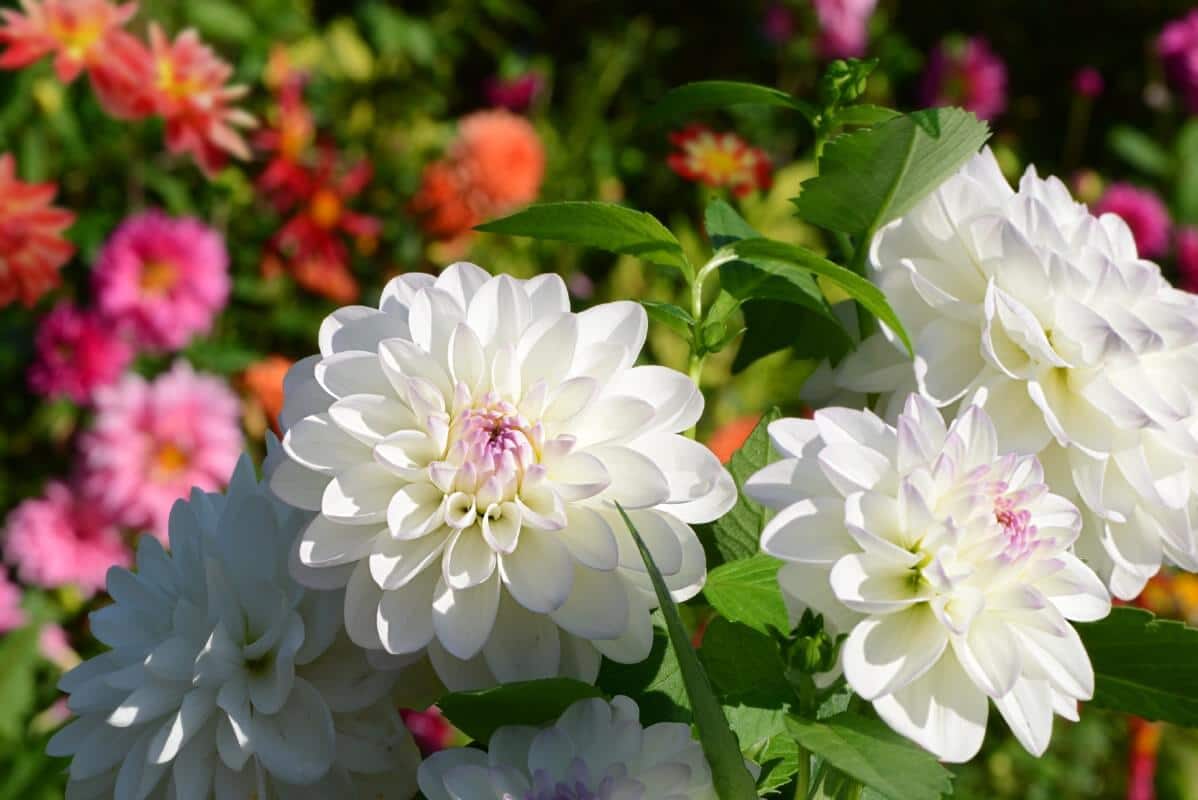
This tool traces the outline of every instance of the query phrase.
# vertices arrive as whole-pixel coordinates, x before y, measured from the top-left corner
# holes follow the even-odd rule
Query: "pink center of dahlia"
[[[1031,523],[1031,512],[1026,509],[1017,509],[1014,502],[1010,497],[1000,496],[995,499],[994,508],[995,519],[1003,529],[1007,542],[1002,556],[1009,561],[1017,560],[1033,550],[1037,545],[1037,527]]]
[[[537,453],[533,443],[535,436],[533,428],[519,413],[513,405],[490,394],[484,398],[484,405],[464,411],[457,420],[457,440],[454,447],[463,465],[470,465],[481,480],[494,476],[506,479],[522,475],[527,468],[537,463]]]

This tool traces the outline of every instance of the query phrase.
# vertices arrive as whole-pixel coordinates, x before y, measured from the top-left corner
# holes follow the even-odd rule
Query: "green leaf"
[[[30,625],[0,637],[0,743],[17,741],[23,738],[28,719],[33,710],[35,699],[35,672],[38,661],[38,625]]]
[[[699,655],[718,696],[725,705],[738,704],[761,708],[780,709],[796,698],[786,675],[786,667],[775,639],[746,625],[730,621],[722,617],[714,617],[705,631]]]
[[[788,616],[776,576],[782,562],[764,553],[759,553],[751,557],[726,563],[710,570],[703,592],[710,605],[729,620],[742,623],[759,632],[769,634],[771,629],[786,633],[790,628]]]
[[[1176,142],[1177,158],[1177,173],[1175,181],[1174,209],[1178,223],[1193,224],[1198,223],[1198,119],[1192,119],[1183,126]]]
[[[795,268],[817,274],[843,290],[897,334],[911,352],[912,347],[906,332],[881,290],[865,278],[805,248],[767,239],[748,239],[729,245],[737,254],[749,260],[759,273],[758,280],[761,285],[773,286],[770,279],[775,277],[798,285],[795,278]],[[743,291],[755,291],[752,287],[742,286]]]
[[[725,81],[701,81],[685,84],[670,90],[649,112],[648,121],[652,124],[685,117],[696,112],[724,108],[739,105],[762,105],[785,108],[807,114],[806,106],[792,96],[775,88],[745,82]]]
[[[764,414],[743,445],[730,459],[728,468],[737,485],[739,494],[737,502],[727,514],[709,525],[701,526],[700,530],[709,566],[748,558],[758,553],[760,533],[765,520],[765,509],[743,493],[743,484],[746,479],[766,465],[771,459],[772,450],[767,430],[769,424],[781,416],[779,409],[775,408]]]
[[[970,157],[976,153],[989,135],[988,127],[971,113],[954,108],[924,110],[899,117],[875,127],[840,136],[827,143],[819,162],[819,175],[804,182],[796,203],[801,218],[818,226],[852,235],[870,235],[887,222],[903,213],[955,172]]]
[[[799,763],[798,745],[790,735],[780,735],[771,738],[759,752],[756,759],[763,769],[758,779],[758,791],[763,796],[772,795],[787,784],[798,771]]]
[[[836,113],[836,121],[842,125],[863,126],[872,126],[887,122],[902,115],[893,109],[867,104],[860,104],[839,109]]]
[[[646,725],[663,721],[689,723],[692,717],[689,699],[686,693],[676,655],[670,645],[661,611],[653,612],[654,630],[653,644],[648,658],[636,664],[625,664],[604,658],[596,683],[609,697],[622,694],[637,698],[642,723]]]
[[[252,17],[242,10],[241,5],[227,0],[188,0],[185,7],[187,19],[203,34],[209,37],[234,43],[243,43],[253,36],[257,27]]]
[[[951,773],[930,754],[894,732],[881,721],[849,712],[821,722],[790,715],[786,721],[789,732],[801,746],[826,760],[829,765],[894,800],[936,800],[951,792]]]
[[[1173,170],[1173,161],[1168,152],[1150,136],[1130,126],[1124,125],[1115,125],[1107,135],[1107,144],[1111,150],[1130,165],[1150,176],[1163,178]]]
[[[695,320],[691,314],[680,306],[669,303],[646,300],[639,301],[645,308],[650,318],[662,324],[689,341],[692,335],[692,330],[695,324]]]
[[[760,233],[747,223],[726,201],[717,198],[712,200],[706,208],[704,221],[706,231],[711,240],[713,246],[718,249],[741,239],[760,237]]]
[[[566,678],[546,679],[505,684],[491,689],[446,694],[438,702],[438,706],[446,718],[466,734],[485,744],[497,728],[507,725],[542,725],[553,721],[575,702],[583,699],[604,696],[596,686]]]
[[[739,746],[689,639],[669,590],[636,528],[622,507],[617,502],[617,508],[637,546],[651,579],[690,702],[701,745],[712,772],[713,783],[719,800],[741,800],[756,796],[755,782],[746,767]]]
[[[1134,714],[1150,720],[1162,720],[1188,726],[1198,726],[1198,630],[1177,621],[1156,619],[1149,611],[1128,607],[1117,607],[1102,621],[1076,624],[1095,672],[1095,692],[1092,705]]]
[[[641,258],[651,263],[678,269],[691,281],[695,275],[677,239],[652,215],[615,204],[596,202],[559,202],[533,205],[510,216],[482,224],[476,230],[493,233],[568,242]]]

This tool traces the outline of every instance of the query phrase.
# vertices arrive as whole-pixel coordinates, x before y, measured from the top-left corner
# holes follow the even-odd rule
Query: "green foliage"
[[[662,324],[689,341],[695,324],[694,317],[686,310],[675,304],[645,300],[639,301],[651,319]]]
[[[826,721],[817,721],[791,715],[786,720],[787,729],[802,747],[824,759],[830,766],[893,800],[937,800],[946,794],[951,794],[951,774],[933,756],[894,732],[881,721],[851,713],[839,714]]]
[[[1148,135],[1137,129],[1127,125],[1116,125],[1109,132],[1107,137],[1108,147],[1129,164],[1147,174],[1157,177],[1165,176],[1173,167],[1173,160],[1169,152]]]
[[[695,112],[726,108],[739,105],[763,105],[783,108],[807,113],[809,107],[786,93],[777,89],[750,83],[717,80],[688,83],[670,90],[649,112],[649,122],[660,122],[684,117]]]
[[[1198,120],[1192,119],[1182,127],[1175,144],[1177,169],[1174,195],[1175,217],[1178,222],[1190,224],[1198,224]]]
[[[1076,624],[1093,666],[1096,680],[1093,705],[1134,714],[1150,720],[1163,720],[1198,727],[1198,630],[1177,621],[1156,619],[1150,611],[1128,607],[1115,607],[1109,616],[1098,622]]]
[[[648,550],[632,522],[622,508],[616,504],[636,544],[650,576],[665,623],[671,646],[677,658],[680,671],[694,715],[694,721],[704,753],[711,768],[714,786],[721,800],[736,800],[755,796],[755,783],[746,768],[736,738],[731,729],[683,626],[676,606],[665,583]]]
[[[605,658],[596,682],[597,686],[610,696],[621,694],[637,698],[643,724],[649,724],[662,721],[687,722],[691,720],[690,703],[682,677],[677,657],[670,644],[661,610],[653,612],[654,636],[652,648],[646,660],[636,664],[622,664]]]
[[[832,230],[868,239],[872,232],[904,212],[953,173],[980,148],[989,135],[988,127],[970,113],[959,109],[947,108],[916,112],[896,118],[872,128],[843,135],[829,142],[819,161],[819,175],[804,182],[796,204],[801,217],[810,223]]]
[[[704,595],[708,602],[727,619],[742,623],[755,630],[767,634],[772,630],[786,632],[789,628],[787,613],[777,580],[777,574],[782,562],[762,552],[750,557],[726,563],[711,570],[704,586]]]
[[[29,716],[34,707],[36,695],[35,675],[38,662],[38,626],[30,625],[0,637],[0,746],[17,742],[23,737]]]
[[[576,701],[592,697],[603,697],[602,692],[595,686],[567,678],[552,678],[523,682],[511,683],[484,690],[450,693],[439,699],[438,705],[445,717],[466,734],[485,744],[497,728],[507,725],[541,725],[553,721]]]
[[[693,271],[677,239],[652,215],[610,203],[588,202],[539,203],[510,216],[477,226],[478,231],[548,240],[562,241],[638,257],[655,264],[678,269],[690,280],[694,278]]]

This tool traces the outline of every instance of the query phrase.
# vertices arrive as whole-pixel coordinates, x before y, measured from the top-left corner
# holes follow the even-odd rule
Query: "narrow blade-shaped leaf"
[[[726,108],[738,105],[764,105],[790,109],[808,115],[811,111],[805,104],[788,94],[775,88],[744,82],[714,80],[688,83],[670,90],[649,112],[649,122],[654,123],[683,118],[695,112]]]

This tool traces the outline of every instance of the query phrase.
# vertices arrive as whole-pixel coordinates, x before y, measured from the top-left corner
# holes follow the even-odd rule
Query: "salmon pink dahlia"
[[[26,623],[27,617],[21,606],[21,591],[15,584],[11,582],[3,570],[0,570],[0,635],[21,627]]]
[[[58,187],[51,183],[37,184],[25,183],[16,178],[14,158],[9,154],[1,154],[0,159],[0,307],[19,299],[26,307],[32,307],[40,297],[60,283],[59,268],[74,254],[74,246],[61,235],[73,223],[76,216],[71,212],[50,206]]]
[[[223,237],[216,231],[191,217],[173,218],[157,211],[148,211],[129,217],[109,238],[98,257],[93,276],[93,286],[100,311],[119,328],[129,332],[137,345],[154,350],[176,350],[184,347],[194,335],[206,333],[225,304],[229,293],[228,258]]]
[[[37,332],[35,342],[37,357],[29,373],[29,384],[34,391],[45,396],[65,396],[77,403],[88,403],[97,389],[114,384],[133,359],[133,348],[108,322],[90,311],[84,311],[69,303],[61,303],[42,319]]]
[[[118,529],[72,488],[54,480],[46,488],[44,496],[25,500],[8,517],[3,536],[4,559],[16,568],[19,578],[25,583],[45,588],[74,585],[89,593],[103,589],[107,572],[111,566],[129,566],[131,555]]]
[[[66,84],[73,81],[83,69],[95,67],[104,61],[110,36],[130,20],[137,11],[137,3],[118,5],[103,0],[20,0],[23,13],[10,9],[0,10],[0,44],[6,48],[0,58],[0,69],[16,69],[24,67],[49,54],[54,54],[54,67],[57,77]]]
[[[504,109],[471,113],[460,120],[458,138],[450,150],[449,157],[465,174],[469,194],[477,196],[470,201],[487,216],[502,214],[535,200],[539,192],[545,169],[545,153],[539,137],[529,120]]]
[[[149,531],[165,541],[169,510],[176,500],[187,496],[193,486],[206,490],[223,486],[241,451],[242,441],[238,422],[240,409],[238,399],[218,377],[195,373],[185,362],[181,362],[151,382],[135,374],[128,374],[118,385],[96,392],[96,422],[83,439],[83,490],[99,509],[123,525]]]

